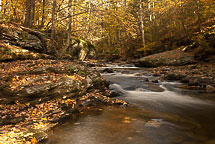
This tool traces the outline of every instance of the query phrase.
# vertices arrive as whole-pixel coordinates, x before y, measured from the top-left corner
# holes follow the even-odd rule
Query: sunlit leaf
[[[31,143],[34,144],[38,143],[37,139],[35,137],[31,139]]]

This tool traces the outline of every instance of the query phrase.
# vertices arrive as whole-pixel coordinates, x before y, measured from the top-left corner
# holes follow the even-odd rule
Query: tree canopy
[[[204,24],[214,19],[215,13],[215,0],[36,0],[0,0],[0,18],[2,22],[13,21],[23,24],[28,27],[32,27],[40,31],[44,31],[48,33],[52,39],[56,49],[64,53],[66,49],[70,46],[70,40],[74,37],[82,39],[90,42],[96,46],[97,52],[101,55],[125,57],[133,56],[137,54],[144,55],[149,54],[152,52],[161,51],[165,50],[186,44],[190,44],[195,39],[201,39],[201,37],[196,37],[195,34],[204,31]]]

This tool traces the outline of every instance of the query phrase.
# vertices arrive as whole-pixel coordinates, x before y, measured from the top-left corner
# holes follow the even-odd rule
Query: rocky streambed
[[[197,90],[184,88],[187,84],[181,82],[176,80],[165,80],[165,76],[154,72],[157,69],[141,68],[135,67],[131,65],[108,65],[97,68],[102,74],[103,77],[110,82],[110,87],[112,96],[119,96],[118,98],[126,101],[130,103],[130,106],[126,108],[122,107],[100,107],[99,109],[90,107],[82,111],[78,118],[68,120],[62,125],[56,127],[49,134],[49,139],[45,144],[66,144],[64,143],[73,144],[87,143],[90,144],[124,144],[128,143],[145,144],[160,144],[158,143],[180,144],[191,143],[196,144],[203,143],[210,144],[214,143],[214,113],[214,100],[204,98],[209,95],[214,97],[214,93],[208,93],[204,90]],[[161,68],[157,68],[158,73]],[[171,71],[165,74],[169,74]]]
[[[135,61],[135,65],[137,66],[146,68],[146,70],[152,73],[156,77],[155,79],[165,80],[170,81],[179,81],[186,84],[184,88],[196,90],[201,91],[205,91],[208,93],[215,93],[215,65],[214,61],[200,61],[195,58],[197,57],[194,50],[187,50],[187,47],[182,47],[177,49],[160,53],[147,56],[139,59]],[[214,98],[213,95],[212,98]]]
[[[184,83],[184,85],[182,88],[199,91],[205,92],[211,95],[203,98],[208,98],[215,99],[214,95],[215,91],[215,64],[211,63],[207,63],[201,62],[202,63],[190,64],[192,65],[178,66],[162,66],[154,68],[148,69],[147,70],[152,73],[153,73],[154,76],[161,80],[174,81],[178,81]]]

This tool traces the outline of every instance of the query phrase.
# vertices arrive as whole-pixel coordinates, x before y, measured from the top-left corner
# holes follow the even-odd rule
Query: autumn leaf
[[[34,144],[38,143],[37,139],[35,137],[31,139],[31,143]]]
[[[130,119],[130,117],[126,117],[123,119],[128,120]]]
[[[126,123],[127,123],[127,124],[132,122],[129,120],[125,120],[121,122]]]
[[[41,118],[41,120],[47,120],[47,118]]]

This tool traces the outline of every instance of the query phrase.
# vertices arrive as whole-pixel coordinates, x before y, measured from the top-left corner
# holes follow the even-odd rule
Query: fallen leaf
[[[130,119],[130,117],[126,117],[123,119],[128,120]]]
[[[35,137],[31,139],[31,143],[34,144],[38,143],[37,139]]]
[[[41,118],[41,120],[47,120],[47,118]]]
[[[132,140],[134,138],[132,137],[127,137],[128,140]]]
[[[125,123],[131,123],[131,121],[127,120],[125,120],[121,122]]]

